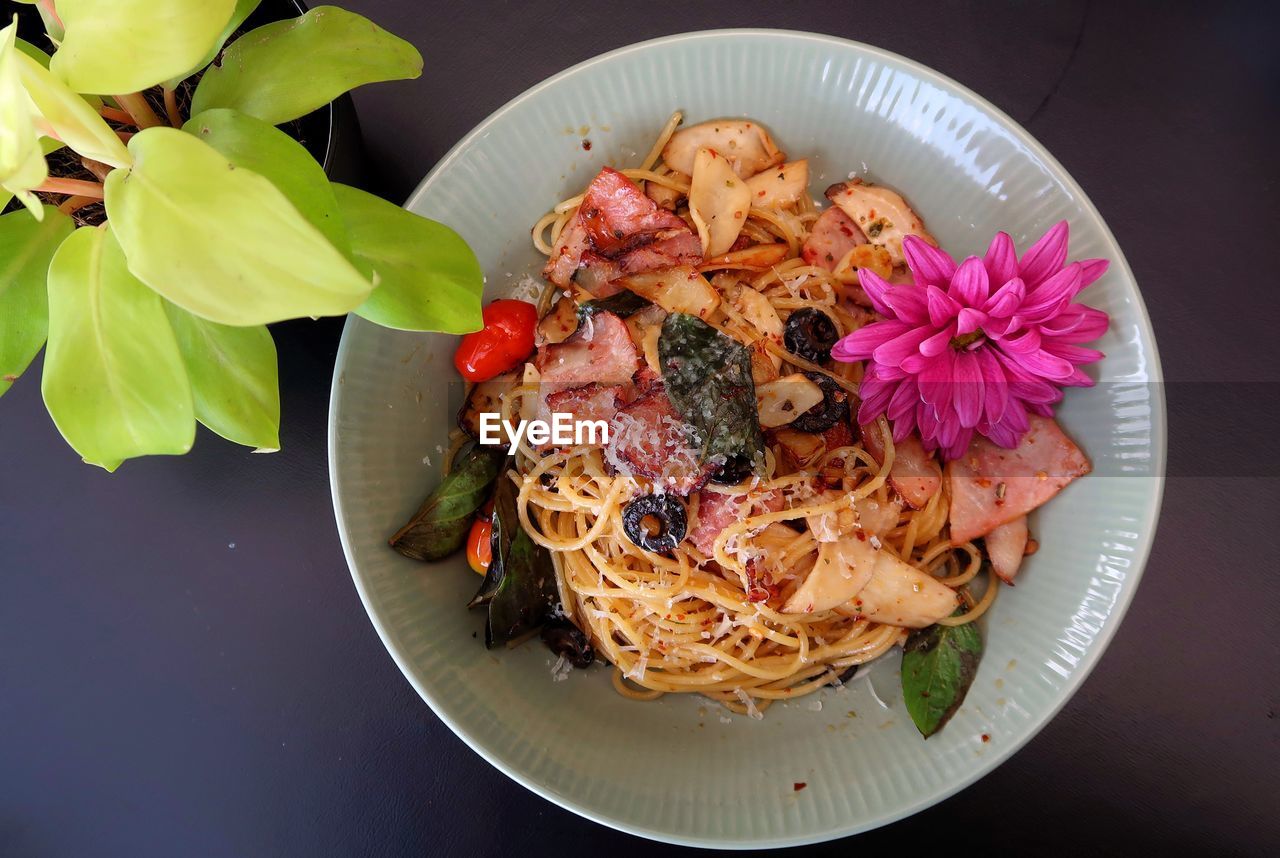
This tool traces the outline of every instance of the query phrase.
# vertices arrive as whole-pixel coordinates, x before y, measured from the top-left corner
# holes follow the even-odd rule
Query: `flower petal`
[[[951,324],[921,343],[919,350],[921,356],[928,358],[934,357],[949,346],[952,338],[957,334],[956,324]],[[912,371],[908,365],[903,368]]]
[[[885,410],[886,416],[895,423],[913,415],[916,407],[920,400],[917,386],[913,380],[899,383]]]
[[[971,307],[980,307],[989,296],[990,281],[986,270],[980,258],[971,256],[961,264],[952,278],[947,293],[963,305]]]
[[[934,333],[933,329],[924,326],[914,327],[883,343],[874,349],[872,356],[878,363],[893,366],[900,365],[905,358],[918,353],[920,343]],[[893,323],[899,325],[905,325],[905,323]]]
[[[929,320],[936,327],[941,327],[955,318],[961,308],[960,304],[935,285],[928,285],[926,289],[926,298]]]
[[[1025,298],[1026,293],[1025,284],[1022,279],[1015,276],[1007,281],[994,292],[984,303],[982,307],[990,316],[1003,317],[1008,317],[1019,307]]]
[[[1031,289],[1060,270],[1065,260],[1068,246],[1069,230],[1068,223],[1064,220],[1056,224],[1039,240],[1023,254],[1018,266],[1020,275]]]
[[[959,425],[968,428],[975,427],[983,412],[984,394],[983,376],[980,362],[976,355],[971,352],[959,352],[955,358],[952,391],[952,402]]]
[[[915,282],[921,285],[930,284],[945,286],[956,271],[956,263],[948,254],[915,236],[909,235],[903,239],[902,250],[908,266],[915,278]]]
[[[1030,291],[1018,311],[1029,321],[1038,322],[1047,320],[1060,311],[1081,289],[1081,271],[1078,263],[1073,263],[1044,281],[1041,285]]]
[[[925,288],[913,285],[894,285],[883,293],[882,302],[892,310],[894,316],[899,319],[916,325],[923,324],[930,320]]]
[[[951,397],[950,389],[954,373],[955,352],[948,348],[934,358],[918,373],[918,382],[921,400],[936,409],[941,410],[945,404],[949,409]]]
[[[999,232],[993,239],[983,259],[983,263],[992,284],[1004,284],[1017,276],[1017,260],[1013,241],[1007,232]]]
[[[860,285],[870,300],[874,309],[883,316],[890,317],[894,316],[893,310],[883,300],[884,293],[890,288],[890,284],[869,268],[861,268],[858,272]]]
[[[865,377],[859,387],[859,394],[862,400],[859,412],[859,421],[864,423],[869,421],[863,419],[863,414],[870,414],[873,418],[884,412],[889,402],[900,383]]]
[[[1082,271],[1082,281],[1081,288],[1087,287],[1101,277],[1109,269],[1109,260],[1093,258],[1079,261]]]
[[[885,320],[871,323],[860,328],[839,340],[831,349],[832,358],[842,362],[850,362],[867,359],[880,345],[914,328],[907,323],[894,320]]]
[[[978,330],[987,322],[987,314],[979,310],[968,307],[964,307],[959,313],[957,317],[957,334],[962,335],[968,334]]]

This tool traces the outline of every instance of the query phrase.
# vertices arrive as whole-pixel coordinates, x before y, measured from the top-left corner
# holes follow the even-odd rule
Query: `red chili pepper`
[[[484,329],[464,336],[454,356],[455,367],[466,380],[476,382],[486,381],[516,367],[530,355],[534,348],[534,334],[538,319],[536,307],[528,302],[511,299],[503,299],[491,303],[483,309]]]
[[[481,510],[473,524],[467,540],[467,559],[472,570],[481,575],[485,575],[492,561],[491,544],[490,540],[492,529],[491,521],[493,503],[491,499]]]

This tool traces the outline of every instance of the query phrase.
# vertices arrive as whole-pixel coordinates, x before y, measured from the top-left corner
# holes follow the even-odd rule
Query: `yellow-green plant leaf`
[[[36,6],[49,37],[56,41],[63,37],[63,29],[58,17],[53,11],[53,0],[16,0],[16,2]]]
[[[108,227],[79,229],[65,240],[52,259],[48,272],[49,336],[42,381],[43,400],[63,437],[86,461],[113,471],[122,460],[146,454],[181,454],[188,451],[194,439],[195,424],[191,389],[175,337],[159,297],[128,272],[123,254]]]
[[[274,126],[255,118],[231,109],[215,109],[193,116],[182,129],[202,139],[238,167],[246,168],[270,180],[295,208],[345,255],[349,249],[348,241],[333,192],[323,169],[302,145]]]
[[[22,61],[33,62],[16,48],[17,19],[15,15],[12,22],[0,31],[0,188],[5,193],[18,198],[36,219],[43,218],[43,208],[33,192],[47,177],[47,166],[40,145],[35,115],[20,78],[19,65]]]
[[[48,70],[51,60],[51,56],[41,48],[18,37],[16,44],[18,50],[38,63],[44,68]],[[99,95],[81,94],[81,98],[85,100],[96,111],[102,106],[103,102]]]
[[[128,151],[117,135],[88,102],[38,62],[25,54],[18,54],[16,58],[19,78],[38,114],[48,128],[44,130],[62,141],[79,154],[115,167],[127,166],[131,161]]]
[[[238,167],[196,136],[168,127],[152,127],[135,134],[128,147],[136,162],[131,169],[113,171],[105,183],[106,206],[113,228],[127,256],[129,269],[141,280],[177,305],[209,320],[230,325],[257,325],[295,317],[343,314],[362,304],[372,285],[268,179],[248,169]]]
[[[359,15],[332,6],[318,6],[299,18],[267,24],[243,35],[224,50],[221,64],[207,70],[193,95],[192,114],[216,107],[230,107],[259,118],[273,125],[303,116],[355,87],[370,83],[419,77],[423,60],[416,48]]]
[[[456,232],[444,225],[412,213],[372,195],[341,184],[332,185],[348,232],[354,257],[376,275],[378,286],[356,313],[383,326],[407,330],[427,330],[462,334],[482,328],[481,301],[483,274],[474,253]]]
[[[262,0],[236,0],[234,10],[231,17],[216,40],[214,45],[202,59],[184,73],[177,75],[165,82],[164,86],[169,89],[175,89],[183,80],[207,66],[214,60],[232,34],[241,26],[246,18],[257,8]]]
[[[71,219],[53,207],[45,207],[43,221],[37,221],[29,212],[22,210],[0,216],[0,397],[27,368],[46,340],[48,319],[46,281],[50,260],[58,247],[74,229]]]
[[[191,69],[210,52],[232,15],[237,0],[58,0],[57,9],[66,30],[49,68],[75,91],[98,94],[131,93],[149,88]]]
[[[280,406],[276,351],[271,334],[265,326],[231,327],[204,320],[169,302],[165,302],[165,309],[173,328],[191,384],[196,420],[225,439],[266,452],[279,450]]]

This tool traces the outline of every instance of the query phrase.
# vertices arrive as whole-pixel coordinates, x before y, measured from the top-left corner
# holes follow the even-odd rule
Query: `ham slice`
[[[679,264],[696,264],[702,261],[701,243],[685,222],[673,213],[660,207],[634,182],[618,171],[606,167],[590,183],[575,217],[563,231],[543,272],[544,277],[565,289],[586,260],[594,269],[591,280],[602,286],[618,276]],[[601,260],[614,264],[616,269],[601,265]],[[588,290],[601,295],[588,284]]]
[[[633,401],[617,410],[610,427],[610,442],[605,452],[606,460],[620,472],[646,478],[665,491],[684,496],[704,486],[717,465],[700,462],[692,427],[684,423],[665,393],[665,387],[658,381]]]
[[[815,222],[802,248],[801,254],[806,263],[831,271],[845,254],[858,245],[868,243],[866,238],[856,224],[846,213],[836,206],[832,206],[822,213]]]
[[[1026,515],[992,529],[984,539],[986,552],[997,575],[1004,583],[1012,585],[1026,550],[1028,539],[1028,529]]]
[[[895,445],[894,463],[890,471],[889,482],[908,505],[919,510],[925,506],[941,486],[942,470],[933,455],[924,450],[922,443],[917,435],[912,434],[902,442]],[[878,463],[884,463],[884,446],[876,424],[865,424],[860,427],[863,446]]]
[[[594,382],[585,386],[562,390],[549,394],[546,398],[547,409],[553,414],[559,413],[572,414],[575,421],[610,421],[616,413],[625,395],[624,385],[603,385]]]
[[[1032,414],[1029,429],[1015,450],[1004,449],[982,437],[976,437],[965,455],[949,463],[947,473],[951,504],[949,512],[952,544],[957,545],[991,533],[997,528],[1024,516],[1050,499],[1076,478],[1090,472],[1091,465],[1083,453],[1062,431],[1052,419]]]

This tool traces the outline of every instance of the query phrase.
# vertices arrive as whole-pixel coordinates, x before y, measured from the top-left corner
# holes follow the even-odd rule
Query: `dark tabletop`
[[[1170,472],[1157,539],[1138,595],[1104,659],[1064,711],[1021,751],[981,782],[930,810],[835,848],[908,848],[961,841],[989,852],[1120,852],[1144,845],[1174,852],[1261,854],[1280,842],[1277,542],[1280,475],[1269,435],[1280,420],[1280,168],[1280,65],[1274,4],[1063,2],[872,3],[698,2],[595,3],[350,0],[345,4],[417,44],[427,61],[421,80],[364,89],[355,95],[367,144],[368,186],[398,201],[460,136],[509,98],[572,63],[640,39],[702,28],[754,26],[815,30],[867,41],[930,65],[984,95],[1028,128],[1078,179],[1114,231],[1148,300],[1169,384]],[[577,818],[510,782],[453,736],[402,678],[365,615],[345,565],[334,525],[325,460],[326,405],[340,322],[278,325],[284,419],[282,453],[255,456],[202,432],[190,456],[129,462],[113,476],[78,462],[43,411],[35,368],[0,401],[0,850],[3,856],[585,854],[653,849],[643,841]]]

